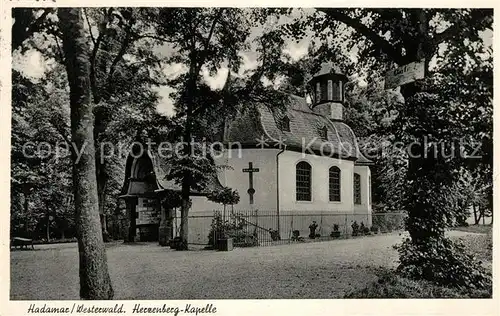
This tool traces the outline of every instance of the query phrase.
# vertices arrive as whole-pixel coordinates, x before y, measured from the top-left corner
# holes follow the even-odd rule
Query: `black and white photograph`
[[[10,100],[2,99],[2,137],[5,141],[6,171],[4,204],[11,209],[3,224],[8,301],[29,301],[23,314],[64,313],[228,314],[217,302],[232,300],[330,300],[414,298],[481,299],[488,306],[493,299],[493,72],[494,6],[481,8],[267,7],[196,6],[106,6],[106,1],[92,7],[25,7],[9,4],[8,29],[2,31],[3,58],[8,54],[11,67],[2,70],[3,91],[9,89]],[[329,314],[349,314],[347,310],[330,310]],[[106,300],[142,302],[123,305]]]

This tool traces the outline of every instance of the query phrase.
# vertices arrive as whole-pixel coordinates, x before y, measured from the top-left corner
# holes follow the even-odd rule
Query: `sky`
[[[30,49],[23,54],[16,52],[14,53],[12,63],[14,69],[22,72],[25,76],[35,80],[42,78],[46,70],[51,65],[51,61],[46,60],[38,50]],[[222,88],[226,80],[228,73],[228,67],[222,66],[216,74],[211,76],[206,68],[202,70],[204,80],[214,89]],[[167,86],[155,88],[161,97],[158,107],[158,112],[168,115],[173,115],[173,103],[169,96],[173,89]],[[309,40],[304,39],[298,43],[291,41],[287,44],[284,50],[293,60],[297,60],[306,55],[309,43]],[[254,69],[258,66],[257,55],[255,51],[252,50],[239,53],[244,61],[240,70],[240,76],[244,71]],[[175,77],[187,70],[182,64],[169,64],[163,70],[168,77]],[[251,37],[257,36],[262,30],[258,29],[254,29],[252,33]]]
[[[45,60],[40,52],[32,49],[31,49],[22,54],[16,51],[13,56],[12,64],[14,69],[22,73],[35,81],[43,77],[45,72],[51,64],[51,61]],[[239,75],[242,75],[245,71],[254,69],[258,66],[257,55],[255,49],[255,45],[252,45],[252,41],[263,32],[263,27],[252,27],[248,41],[251,45],[251,50],[240,52],[243,61]],[[161,98],[157,107],[158,111],[166,115],[174,115],[173,103],[169,96],[173,89],[167,86],[163,86],[155,88]],[[306,55],[309,43],[309,39],[304,39],[299,42],[292,41],[288,41],[285,46],[284,53],[288,54],[293,60],[297,60]],[[207,69],[202,69],[203,77],[212,89],[222,88],[226,80],[228,73],[228,68],[223,65],[215,75],[210,75]],[[305,9],[304,11],[296,10],[289,16],[282,16],[279,20],[273,21],[265,27],[271,27],[285,23],[298,16],[311,13],[313,9]],[[163,72],[170,78],[175,77],[188,70],[181,64],[170,64],[164,67]],[[159,53],[167,56],[170,54],[168,46],[159,49]],[[267,84],[272,84],[268,81]]]
[[[14,52],[12,64],[14,69],[20,71],[26,76],[35,80],[42,78],[46,70],[53,62],[46,60],[39,51],[30,49],[23,54],[18,52]],[[283,53],[290,56],[292,60],[297,60],[307,55],[310,38],[306,38],[298,42],[291,40],[286,41]],[[167,86],[163,86],[156,89],[161,98],[157,107],[158,111],[166,115],[174,115],[173,103],[169,96],[173,89]],[[228,70],[226,66],[222,66],[215,75],[210,75],[207,69],[202,69],[204,79],[213,89],[222,88],[226,80],[228,74]],[[245,71],[254,69],[258,66],[257,55],[254,44],[249,51],[240,52],[243,62],[240,71],[240,75]],[[163,71],[170,78],[178,75],[188,70],[181,64],[171,64],[164,67]],[[290,17],[284,16],[277,21],[272,21],[271,26],[267,25],[266,27],[273,27],[287,22],[293,18],[303,14],[310,14],[312,10],[307,8],[305,12],[298,11],[294,11]],[[491,47],[492,43],[493,32],[489,30],[480,35],[486,45]],[[249,39],[250,42],[263,32],[263,27],[253,27]],[[167,46],[163,49],[159,49],[160,54],[169,55],[169,50]],[[355,58],[355,53],[349,52],[350,58]],[[266,84],[272,84],[270,81]]]
[[[202,69],[203,78],[209,85],[213,89],[219,89],[223,87],[229,73],[227,66],[222,66],[215,75],[211,76],[206,68]],[[308,40],[303,40],[298,43],[291,41],[287,44],[283,52],[289,55],[293,60],[297,60],[306,55],[307,53],[309,42]],[[173,104],[168,95],[174,90],[167,86],[157,88],[157,90],[162,99],[158,106],[158,111],[167,115],[173,115]],[[239,75],[242,75],[246,71],[255,69],[258,67],[257,54],[255,51],[246,51],[239,53],[243,60]],[[167,76],[174,77],[187,70],[180,64],[173,64],[165,68],[164,72]],[[256,34],[260,30],[255,30]],[[267,84],[271,84],[269,81]]]

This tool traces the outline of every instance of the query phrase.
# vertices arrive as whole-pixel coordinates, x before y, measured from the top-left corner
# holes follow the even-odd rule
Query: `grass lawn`
[[[491,298],[492,293],[491,289],[487,290],[453,289],[436,285],[430,282],[411,280],[400,276],[391,271],[387,268],[381,268],[377,273],[379,279],[362,289],[353,289],[353,291],[347,294],[346,298],[464,298],[468,297],[475,298]],[[491,272],[492,266],[492,226],[471,226],[469,227],[459,227],[449,232],[450,237],[456,241],[460,241],[465,245],[466,249],[474,255],[477,259],[481,261],[484,267]],[[462,232],[466,232],[465,236]]]
[[[466,227],[458,227],[453,229],[456,231],[465,232],[469,232],[469,234],[462,236],[457,236],[453,238],[461,240],[469,251],[473,253],[476,258],[483,261],[485,265],[491,268],[492,256],[493,241],[492,234],[492,225],[473,225]]]
[[[310,298],[341,298],[352,290],[364,288],[378,279],[377,271],[384,268],[394,268],[397,263],[397,252],[391,247],[401,241],[404,236],[394,233],[353,239],[252,248],[237,248],[230,252],[195,250],[180,252],[161,247],[154,243],[131,245],[112,243],[107,245],[108,263],[116,299],[207,299]],[[35,251],[12,251],[10,259],[11,275],[10,298],[14,299],[35,300],[51,300],[78,299],[78,247],[74,244],[37,245]],[[453,238],[469,238],[479,234],[451,231]]]
[[[491,225],[470,225],[468,226],[456,227],[452,229],[454,230],[468,232],[486,234],[491,234],[493,226]]]

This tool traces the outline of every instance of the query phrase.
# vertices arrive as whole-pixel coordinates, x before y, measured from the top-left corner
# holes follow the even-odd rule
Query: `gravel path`
[[[107,249],[108,263],[116,299],[239,299],[278,298],[338,298],[355,288],[360,288],[377,279],[375,272],[378,267],[392,267],[396,265],[397,253],[391,246],[400,242],[404,236],[395,233],[354,239],[253,248],[237,248],[230,252],[221,252],[202,250],[180,252],[160,247],[155,243],[139,245],[127,245],[120,243],[109,244]],[[76,244],[40,245],[35,251],[11,251],[11,299],[43,299],[47,300],[78,299],[78,253]],[[464,236],[472,234],[452,231],[453,236]]]

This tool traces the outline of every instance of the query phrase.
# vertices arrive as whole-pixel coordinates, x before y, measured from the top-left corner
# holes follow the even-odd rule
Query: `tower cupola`
[[[308,90],[311,97],[313,111],[317,113],[325,116],[332,120],[341,121],[343,120],[343,107],[345,99],[345,85],[347,81],[347,77],[341,73],[339,69],[330,63],[323,63],[319,72],[316,73],[307,83]]]

